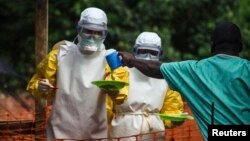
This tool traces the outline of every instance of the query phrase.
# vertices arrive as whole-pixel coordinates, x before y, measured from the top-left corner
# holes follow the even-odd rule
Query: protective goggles
[[[95,39],[105,39],[107,34],[107,32],[105,31],[96,31],[88,29],[83,28],[79,30],[78,33],[81,37],[85,37],[88,38],[93,37]]]
[[[140,46],[135,46],[134,49],[134,54],[137,55],[149,54],[153,56],[161,57],[162,53],[162,49],[158,46],[147,45],[144,45]]]
[[[90,23],[86,23],[84,21],[80,22],[77,26],[77,31],[80,36],[84,35],[85,37],[88,36],[90,37],[91,36],[97,39],[105,39],[107,35],[108,31],[107,33],[107,27],[105,25]]]

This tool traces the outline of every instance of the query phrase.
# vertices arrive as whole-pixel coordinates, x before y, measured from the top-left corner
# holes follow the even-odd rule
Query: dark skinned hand
[[[126,67],[132,68],[133,66],[132,61],[131,60],[135,58],[133,54],[126,52],[119,52],[118,55],[122,57],[122,60],[123,66],[128,66]]]

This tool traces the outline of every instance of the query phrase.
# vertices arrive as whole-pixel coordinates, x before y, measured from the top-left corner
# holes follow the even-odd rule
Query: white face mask
[[[82,34],[80,35],[82,36],[78,35],[78,42],[79,40],[78,46],[81,53],[86,54],[91,54],[95,52],[100,50],[100,47],[104,40],[105,39],[100,38],[96,38],[95,35],[87,34]]]

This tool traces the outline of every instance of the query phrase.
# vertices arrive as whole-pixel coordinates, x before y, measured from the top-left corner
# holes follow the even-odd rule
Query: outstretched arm
[[[161,74],[160,67],[162,63],[163,62],[157,61],[144,60],[136,59],[131,53],[123,52],[119,52],[119,55],[122,57],[123,65],[131,68],[134,67],[138,69],[140,71],[145,75],[151,77],[159,79],[163,79],[163,75]]]

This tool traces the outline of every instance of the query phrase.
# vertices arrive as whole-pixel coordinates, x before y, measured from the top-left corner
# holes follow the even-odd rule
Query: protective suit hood
[[[140,59],[149,60],[160,60],[158,59],[162,56],[161,39],[156,33],[152,32],[142,32],[137,38],[135,42],[134,49],[133,51],[136,58]],[[146,52],[144,51],[147,50]]]
[[[100,48],[104,41],[106,37],[107,33],[107,17],[104,11],[98,8],[92,7],[86,9],[81,13],[80,20],[77,27],[78,37],[77,36],[78,40],[79,43],[77,45],[81,53],[86,54],[92,54],[95,52],[100,51]]]
[[[92,7],[85,9],[81,14],[80,18],[79,25],[81,25],[85,28],[92,30],[98,31],[107,30],[107,17],[104,11],[98,8]]]

